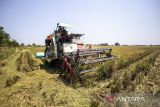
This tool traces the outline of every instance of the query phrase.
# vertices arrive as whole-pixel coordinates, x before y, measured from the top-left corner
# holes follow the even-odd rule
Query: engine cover
[[[77,44],[69,43],[64,43],[63,46],[63,52],[66,53],[76,52],[78,48],[77,49]]]

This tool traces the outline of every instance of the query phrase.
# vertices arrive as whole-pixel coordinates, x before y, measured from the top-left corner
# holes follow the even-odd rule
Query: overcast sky
[[[0,26],[4,27],[6,32],[8,32],[12,38],[16,39],[19,43],[23,43],[27,44],[32,43],[40,44],[44,44],[44,40],[46,36],[54,31],[57,22],[61,22],[69,24],[74,26],[74,28],[68,30],[71,32],[80,33],[85,33],[83,40],[87,43],[106,43],[113,44],[118,41],[121,44],[160,44],[160,0],[0,0]]]

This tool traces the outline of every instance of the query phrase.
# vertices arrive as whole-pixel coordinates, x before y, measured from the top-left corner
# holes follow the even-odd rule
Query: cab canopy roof
[[[57,23],[57,26],[66,27],[72,27],[70,28],[74,27],[68,24],[61,23]]]

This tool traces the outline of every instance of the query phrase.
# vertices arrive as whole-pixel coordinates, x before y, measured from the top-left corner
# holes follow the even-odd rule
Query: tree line
[[[0,46],[5,46],[14,47],[19,46],[19,44],[16,40],[12,39],[11,39],[10,35],[6,32],[4,31],[4,27],[1,27],[0,25]]]

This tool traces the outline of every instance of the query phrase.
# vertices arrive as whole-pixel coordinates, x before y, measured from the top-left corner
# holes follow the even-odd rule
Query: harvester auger
[[[84,44],[83,43],[80,38],[85,34],[72,34],[74,33],[68,34],[67,30],[66,32],[66,27],[71,27],[71,26],[66,24],[60,23],[58,23],[57,26],[56,30],[51,35],[52,39],[51,40],[51,44],[50,48],[47,52],[45,56],[44,57],[44,52],[42,53],[37,53],[36,56],[42,58],[44,62],[50,63],[51,62],[56,62],[57,65],[63,69],[65,79],[70,81],[73,82],[80,80],[81,80],[81,76],[79,75],[89,72],[93,71],[97,68],[93,68],[93,65],[96,63],[114,59],[115,58],[111,55],[112,49],[113,48],[97,49],[85,48]]]

